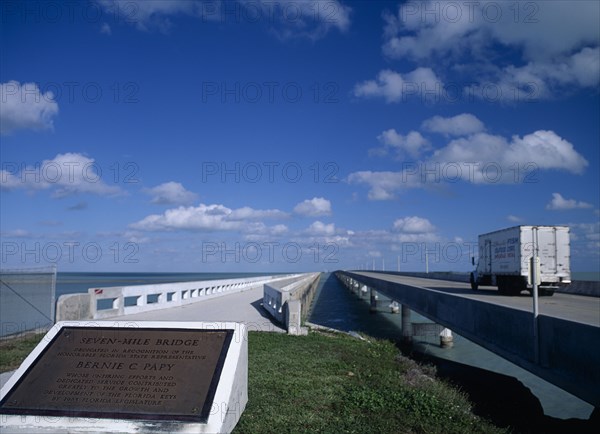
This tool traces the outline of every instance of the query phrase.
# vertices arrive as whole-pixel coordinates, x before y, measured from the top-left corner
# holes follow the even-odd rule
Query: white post
[[[533,253],[531,261],[532,285],[533,305],[533,332],[534,354],[535,363],[539,363],[539,345],[538,322],[539,307],[538,300],[538,286],[540,282],[538,282],[538,247],[539,249],[538,240],[538,227],[533,227]]]
[[[426,273],[427,274],[429,273],[428,264],[428,251],[426,249],[425,253]]]
[[[385,260],[386,259],[382,258],[382,271],[385,271]]]
[[[453,345],[453,336],[451,330],[447,328],[445,328],[441,331],[440,336],[440,346],[443,348],[451,348]]]
[[[375,258],[373,258],[372,263],[372,271],[375,271]]]

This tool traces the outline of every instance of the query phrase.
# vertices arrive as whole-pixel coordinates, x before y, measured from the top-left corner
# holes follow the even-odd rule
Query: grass
[[[32,334],[21,337],[0,340],[0,373],[17,369],[22,361],[26,358],[36,345],[41,341],[46,334],[43,333],[39,334]]]
[[[436,378],[432,368],[424,367],[401,355],[391,342],[368,338],[370,342],[359,340],[343,334],[316,332],[312,331],[308,336],[289,336],[284,334],[249,332],[249,402],[233,433],[367,433],[498,433],[505,432],[472,413],[471,405],[461,392]],[[15,369],[41,339],[44,335],[34,335],[0,342],[0,372]]]
[[[234,432],[238,434],[245,433],[300,432],[315,433],[461,433],[470,432],[491,433],[504,432],[472,413],[470,404],[462,393],[435,378],[431,369],[421,367],[411,360],[402,356],[391,342],[370,339],[371,343],[340,334],[328,334],[313,332],[303,337],[291,337],[283,334],[251,332],[249,336],[249,400],[245,411]]]

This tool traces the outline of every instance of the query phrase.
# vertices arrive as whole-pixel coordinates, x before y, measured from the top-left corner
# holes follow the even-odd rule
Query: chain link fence
[[[35,331],[42,332],[47,330],[53,326],[55,319],[55,298],[57,269],[55,265],[47,267],[39,268],[11,269],[0,269],[0,338],[17,335],[27,332]]]

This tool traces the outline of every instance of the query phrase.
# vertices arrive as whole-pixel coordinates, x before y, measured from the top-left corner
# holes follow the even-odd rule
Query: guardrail
[[[111,287],[90,288],[87,294],[72,294],[60,297],[57,309],[58,320],[101,319],[167,308],[176,307],[237,293],[262,286],[266,283],[287,279],[296,275],[284,275],[282,276],[266,276],[197,281]]]
[[[310,307],[320,277],[320,273],[309,273],[304,275],[295,276],[275,282],[269,282],[264,285],[263,306],[272,317],[285,326],[289,334],[305,334],[306,330],[301,327],[302,321],[306,316]]]

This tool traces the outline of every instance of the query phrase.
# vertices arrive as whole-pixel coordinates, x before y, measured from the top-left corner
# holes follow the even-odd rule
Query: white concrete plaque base
[[[57,323],[25,360],[0,391],[0,432],[4,434],[13,433],[210,433],[230,433],[239,420],[248,400],[247,381],[248,356],[247,341],[247,330],[244,324],[231,322],[176,322],[138,321],[134,322],[96,321],[71,321]],[[102,363],[104,359],[98,358],[87,361],[78,347],[97,348],[102,344],[106,345],[105,353],[116,352],[115,358],[106,358],[108,364],[114,361],[116,367],[124,365],[123,371],[127,384],[141,386],[151,399],[169,399],[168,403],[187,410],[187,401],[194,400],[193,390],[182,394],[163,395],[153,389],[158,383],[151,384],[135,383],[127,378],[134,378],[126,369],[149,369],[176,372],[178,365],[182,367],[180,352],[171,353],[162,361],[141,355],[139,360],[119,355],[127,353],[123,348],[142,348],[143,340],[120,342],[120,347],[113,342],[97,340],[85,342],[86,338],[72,344],[74,355],[62,354],[60,359],[68,362],[62,375],[48,373],[48,378],[54,375],[57,379],[46,380],[44,390],[36,390],[36,385],[40,383],[40,369],[45,369],[36,363],[46,352],[50,352],[51,343],[63,338],[69,329],[73,333],[84,333],[80,328],[90,329],[94,327],[103,328],[127,329],[127,336],[135,340],[136,329],[145,330],[150,341],[159,341],[159,345],[167,345],[165,339],[153,339],[161,328],[165,334],[176,332],[168,329],[189,330],[228,331],[230,337],[228,349],[224,350],[220,358],[221,373],[211,382],[212,400],[205,400],[205,420],[181,420],[162,415],[154,417],[140,414],[139,420],[130,405],[128,417],[119,418],[119,414],[113,414],[114,418],[104,415],[100,417],[89,417],[89,413],[73,415],[68,405],[60,408],[62,415],[57,415],[51,411],[21,410],[17,410],[25,414],[9,414],[14,411],[10,406],[29,399],[16,399],[20,383],[27,384],[27,396],[48,394],[43,403],[52,402],[52,397],[58,394],[60,402],[69,402],[63,391],[67,384],[71,384],[66,395],[77,396],[88,402],[102,398],[114,407],[115,403],[111,402],[102,382],[95,380],[93,384],[87,384],[82,369],[88,367],[89,377],[101,378],[95,372],[94,360]],[[186,363],[185,374],[177,373],[180,384],[172,386],[175,393],[186,388],[186,377],[191,381],[202,372],[200,359],[198,363],[199,370],[189,368],[191,361]],[[78,376],[84,378],[81,385],[69,380]],[[161,379],[161,373],[154,373],[153,379]],[[159,404],[157,414],[163,409]],[[186,400],[178,403],[177,399]]]

